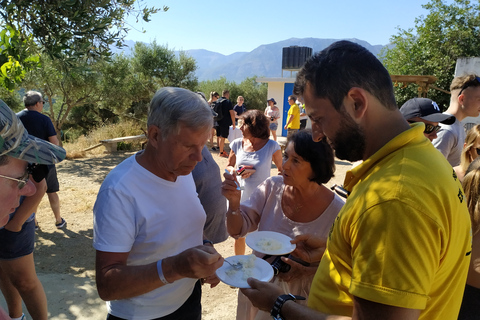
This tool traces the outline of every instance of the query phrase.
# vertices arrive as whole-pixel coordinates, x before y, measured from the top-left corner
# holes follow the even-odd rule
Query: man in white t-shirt
[[[437,138],[432,141],[436,149],[440,151],[447,159],[452,166],[456,166],[460,164],[460,159],[466,135],[461,121],[467,117],[478,117],[480,110],[480,77],[473,75],[466,75],[468,76],[455,77],[450,86],[451,95],[450,104],[445,113],[455,116],[456,120],[453,124],[440,124],[441,128],[437,134]]]
[[[148,142],[145,149],[127,159],[110,172],[101,186],[94,208],[94,246],[96,250],[96,275],[97,287],[100,297],[107,301],[108,319],[201,319],[201,282],[209,283],[213,286],[219,283],[214,271],[223,264],[223,259],[203,235],[203,227],[206,219],[205,212],[198,198],[191,173],[197,163],[202,160],[201,151],[209,136],[213,123],[210,108],[204,99],[197,94],[185,89],[166,87],[157,92],[151,102],[148,119]]]

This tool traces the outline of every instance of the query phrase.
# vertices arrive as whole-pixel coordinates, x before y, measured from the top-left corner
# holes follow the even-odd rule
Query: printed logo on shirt
[[[329,232],[328,239],[330,240],[332,239],[332,235],[334,227],[336,223],[339,219],[339,218],[338,214],[337,216],[333,223],[332,224],[332,225]]]
[[[459,188],[458,197],[460,201],[460,203],[463,203],[464,197],[463,193],[461,188]]]

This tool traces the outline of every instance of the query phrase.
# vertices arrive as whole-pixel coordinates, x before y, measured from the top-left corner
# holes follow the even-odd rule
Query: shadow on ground
[[[105,303],[99,297],[97,293],[94,279],[90,277],[78,277],[67,274],[38,274],[42,283],[51,282],[55,282],[45,288],[46,294],[49,299],[49,304],[55,304],[61,307],[56,308],[49,308],[49,319],[76,319],[80,318],[87,319],[106,319],[107,311]]]
[[[95,251],[92,245],[93,235],[93,231],[91,228],[87,230],[82,230],[75,232],[69,230],[67,225],[67,228],[60,231],[48,232],[37,231],[36,238],[35,255],[34,255],[37,273],[66,273],[74,275],[78,275],[90,270],[94,270]]]
[[[96,290],[95,281],[92,277],[86,276],[81,277],[68,274],[46,274],[38,273],[38,276],[44,287],[45,292],[48,298],[49,314],[48,319],[53,320],[67,320],[78,319],[101,320],[106,319],[107,313],[107,309],[104,301],[99,298]],[[33,319],[28,313],[26,308],[23,304],[23,308],[27,319]],[[6,309],[4,300],[0,298],[0,306]]]
[[[115,152],[113,153],[109,153],[102,156],[91,158],[84,158],[64,161],[57,166],[58,175],[66,174],[73,175],[80,177],[93,176],[96,178],[91,180],[98,183],[102,183],[108,173],[121,162],[136,152]]]

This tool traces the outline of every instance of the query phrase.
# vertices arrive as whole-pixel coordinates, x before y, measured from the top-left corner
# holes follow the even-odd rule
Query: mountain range
[[[185,52],[196,60],[197,66],[196,75],[199,81],[210,80],[215,80],[224,77],[229,81],[242,82],[245,78],[254,76],[263,77],[282,77],[282,48],[291,46],[308,47],[312,48],[314,53],[322,50],[340,39],[298,38],[291,38],[286,40],[268,44],[262,45],[249,52],[238,52],[228,55],[201,49],[185,50]],[[365,41],[353,38],[354,39],[345,39],[362,45],[375,55],[378,55],[384,46],[382,45],[372,45]],[[126,47],[122,50],[115,49],[114,52],[118,52],[122,51],[126,54],[129,54],[135,42],[127,40],[125,43]]]

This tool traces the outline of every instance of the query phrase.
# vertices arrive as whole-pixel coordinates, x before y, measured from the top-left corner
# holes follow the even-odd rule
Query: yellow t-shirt
[[[312,284],[308,305],[312,308],[328,314],[351,316],[353,309],[353,296],[388,305],[421,310],[420,319],[457,319],[465,284],[470,257],[472,236],[469,215],[461,186],[452,168],[446,160],[423,135],[424,124],[414,124],[411,129],[400,134],[364,162],[347,173],[344,186],[351,193],[331,229],[326,250]]]
[[[293,120],[288,124],[287,129],[299,129],[300,127],[300,110],[297,104],[295,103],[290,106],[287,117],[287,122],[291,115],[292,115],[294,116]]]

